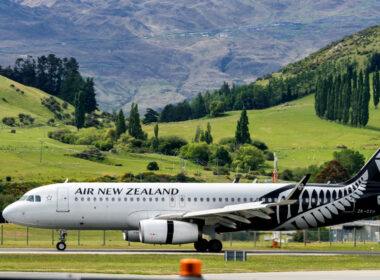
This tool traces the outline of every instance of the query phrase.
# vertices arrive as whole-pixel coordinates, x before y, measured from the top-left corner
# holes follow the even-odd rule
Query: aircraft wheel
[[[57,250],[62,251],[64,251],[66,248],[66,244],[63,242],[58,242],[56,246]]]
[[[221,241],[217,240],[218,239],[214,239],[210,241],[208,245],[208,248],[210,252],[221,252],[222,248],[222,244]]]
[[[194,248],[199,252],[206,252],[208,248],[208,243],[209,243],[206,239],[202,239],[194,243]]]

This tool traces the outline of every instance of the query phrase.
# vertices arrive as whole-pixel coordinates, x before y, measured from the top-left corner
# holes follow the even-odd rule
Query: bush
[[[282,173],[281,171],[279,178],[280,176],[280,179],[288,181],[290,181],[294,180],[294,177],[292,171],[288,169],[285,169]]]
[[[69,108],[68,107],[68,103],[66,101],[62,103],[62,107],[65,109]]]
[[[219,142],[220,146],[221,145],[227,146],[230,152],[234,152],[236,150],[237,144],[236,146],[236,141],[234,137],[224,137],[226,138],[222,138]]]
[[[206,143],[191,143],[193,144],[188,144],[182,147],[180,151],[180,155],[181,155],[185,158],[195,160],[199,162],[199,163],[206,166],[210,156],[209,144],[208,146]]]
[[[24,124],[25,125],[31,125],[33,124],[35,119],[29,115],[27,114],[19,114],[18,116],[20,123]]]
[[[154,162],[149,162],[147,166],[147,170],[151,170],[151,171],[155,170],[159,170],[159,166],[158,166],[157,162],[153,161]]]
[[[269,161],[273,161],[274,160],[274,156],[273,152],[268,151],[264,151],[265,160]]]
[[[339,161],[342,165],[344,167],[348,170],[350,175],[353,175],[357,173],[365,163],[365,159],[364,156],[357,151],[354,151],[349,149],[345,149],[339,152],[334,152],[333,155],[335,160]]]
[[[4,117],[2,120],[3,124],[7,125],[8,126],[13,126],[17,123],[16,122],[14,117]]]
[[[99,150],[95,148],[90,148],[92,149],[86,150],[85,151],[78,153],[72,155],[75,157],[76,157],[87,160],[94,161],[101,161],[105,159],[105,157]]]
[[[267,150],[268,149],[267,145],[263,142],[258,140],[254,140],[256,141],[253,141],[252,145],[263,151]]]
[[[112,149],[113,147],[113,141],[110,139],[104,139],[106,140],[101,140],[95,143],[95,147],[102,151],[108,151]]]
[[[219,146],[215,151],[211,157],[211,158],[213,161],[213,163],[215,163],[218,165],[223,166],[227,164],[228,166],[232,161],[231,157],[230,155],[226,148],[222,147],[224,146]]]
[[[181,147],[185,146],[188,142],[186,140],[177,136],[168,136],[166,137],[161,137],[159,138],[159,142],[158,151],[164,154],[169,155],[177,155]]]
[[[252,170],[257,170],[260,165],[264,163],[264,155],[262,151],[255,147],[248,144],[244,144],[236,151],[235,156],[233,163],[234,166],[239,166],[239,168],[247,170],[249,169]]]

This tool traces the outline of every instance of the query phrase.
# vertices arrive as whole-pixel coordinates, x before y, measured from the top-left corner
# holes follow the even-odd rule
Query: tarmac
[[[380,270],[357,270],[353,271],[322,271],[300,272],[279,272],[257,273],[239,273],[217,274],[205,274],[200,278],[185,278],[175,275],[148,276],[138,275],[103,274],[85,274],[49,273],[27,272],[0,272],[0,279],[88,279],[114,279],[137,280],[145,279],[146,280],[152,279],[153,280],[163,279],[198,280],[202,279],[209,280],[232,280],[236,279],[243,280],[270,280],[274,279],[279,280],[295,280],[299,279],[318,280],[322,279],[325,280],[355,280],[359,279],[364,280],[378,280],[380,277]]]
[[[121,255],[144,254],[163,254],[174,255],[178,254],[197,255],[201,254],[214,255],[222,255],[225,253],[202,253],[191,250],[165,249],[94,249],[71,249],[69,248],[64,251],[59,251],[54,248],[0,248],[0,254],[95,254],[106,255],[110,254]],[[299,255],[304,256],[308,255],[312,256],[329,255],[380,255],[380,251],[329,251],[295,250],[246,250],[247,255]]]

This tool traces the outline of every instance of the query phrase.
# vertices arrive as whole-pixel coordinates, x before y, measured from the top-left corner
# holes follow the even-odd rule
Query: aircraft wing
[[[298,199],[306,183],[310,176],[308,173],[291,191],[285,199],[277,202],[269,203],[263,203],[262,201],[247,203],[230,205],[220,208],[210,209],[198,211],[193,211],[182,213],[164,215],[156,217],[156,219],[172,219],[176,220],[207,219],[213,219],[217,225],[217,223],[230,228],[236,228],[236,222],[251,224],[250,218],[258,217],[264,219],[271,219],[270,214],[274,213],[273,207],[283,205],[287,205],[295,203]]]

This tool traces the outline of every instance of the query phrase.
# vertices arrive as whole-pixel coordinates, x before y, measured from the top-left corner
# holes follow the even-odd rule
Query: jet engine
[[[140,236],[139,231],[133,230],[128,231],[124,230],[123,233],[123,237],[125,241],[136,242],[140,242]]]
[[[179,221],[157,220],[141,220],[140,223],[140,239],[142,243],[159,244],[175,244],[192,243],[197,241],[201,238],[201,233],[198,228],[197,224]]]

